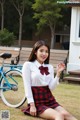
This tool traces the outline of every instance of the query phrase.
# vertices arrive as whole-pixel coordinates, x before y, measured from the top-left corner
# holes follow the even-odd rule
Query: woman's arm
[[[22,69],[22,75],[24,83],[25,94],[27,98],[28,103],[34,102],[33,96],[31,88],[31,77],[30,64],[29,62],[25,62]]]
[[[31,86],[31,77],[30,64],[29,62],[25,62],[22,69],[22,73],[24,84],[25,94],[27,98],[28,104],[30,104],[30,113],[32,116],[36,116],[36,109],[33,97]]]
[[[55,88],[59,83],[59,75],[57,74],[54,79],[54,70],[52,64],[51,66],[51,70],[50,75],[51,73],[51,79],[49,84],[49,88],[52,90],[56,89]]]
[[[64,63],[60,63],[59,65],[58,63],[57,70],[55,78],[54,77],[54,73],[53,66],[51,66],[51,80],[49,84],[49,88],[52,90],[56,88],[55,87],[59,84],[59,80],[61,72],[65,69],[65,64]]]

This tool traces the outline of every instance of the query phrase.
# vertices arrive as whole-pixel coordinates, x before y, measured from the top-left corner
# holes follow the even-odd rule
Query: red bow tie
[[[46,67],[40,66],[40,68],[39,66],[40,72],[43,76],[45,72],[46,76],[47,75],[49,74],[48,69],[48,67]]]

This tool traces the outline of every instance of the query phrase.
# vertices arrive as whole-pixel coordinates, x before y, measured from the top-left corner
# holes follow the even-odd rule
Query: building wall
[[[69,57],[69,63],[67,65],[67,71],[80,69],[80,38],[79,34],[80,30],[79,32],[80,28],[80,7],[72,7],[72,11],[71,22],[71,27],[70,38],[70,42]]]
[[[34,33],[33,31],[32,40],[22,40],[21,42],[21,46],[26,47],[32,47],[36,41],[41,40],[45,40],[48,44],[50,47],[51,43],[51,36],[50,29],[48,29],[44,30],[41,34],[37,35],[36,35],[35,31]],[[54,49],[64,49],[63,45],[61,44],[64,42],[68,41],[69,43],[69,33],[63,32],[65,33],[58,32],[56,33],[55,34],[55,42]],[[18,46],[18,40],[17,40],[14,45],[14,46]]]

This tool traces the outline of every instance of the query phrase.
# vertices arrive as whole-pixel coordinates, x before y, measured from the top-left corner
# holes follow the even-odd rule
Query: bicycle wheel
[[[4,87],[4,89],[1,89],[1,96],[3,101],[7,106],[12,107],[19,107],[25,102],[25,98],[24,87],[22,76],[21,72],[17,70],[10,70],[12,71],[8,71],[5,75],[8,81],[12,87],[12,89],[6,89],[6,87],[9,87],[7,83],[5,81],[3,77],[1,84],[1,87]]]

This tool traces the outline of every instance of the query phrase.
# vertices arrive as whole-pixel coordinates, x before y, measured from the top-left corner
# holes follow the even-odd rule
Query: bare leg
[[[64,117],[61,115],[63,114],[61,114],[55,110],[51,108],[46,109],[43,113],[42,113],[38,116],[45,119],[54,120],[64,120]]]
[[[59,107],[55,108],[55,110],[63,115],[65,120],[78,120],[73,116],[67,111],[62,107],[61,106],[57,106]]]

